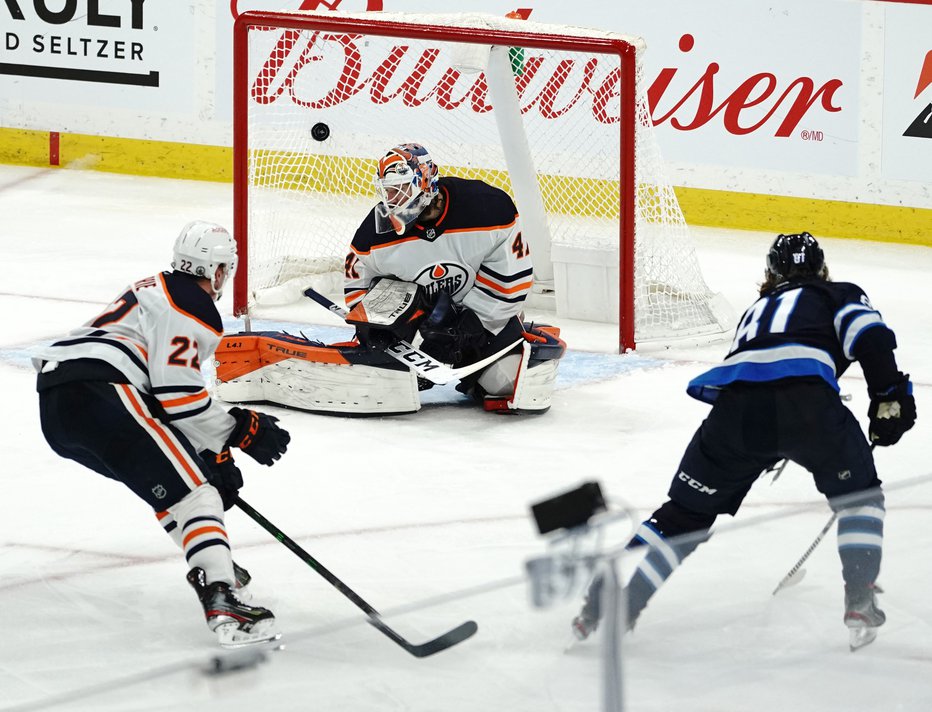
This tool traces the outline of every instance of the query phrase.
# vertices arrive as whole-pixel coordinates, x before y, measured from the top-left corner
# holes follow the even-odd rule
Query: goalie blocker
[[[216,351],[217,396],[230,403],[267,403],[313,412],[363,416],[411,413],[420,409],[417,373],[382,351],[361,346],[355,341],[327,345],[301,337],[280,332],[252,332],[229,335],[222,339]],[[566,349],[556,327],[525,323],[521,350],[508,354],[480,372],[509,377],[514,385],[511,394],[485,397],[483,404],[486,411],[509,413],[542,413],[549,409],[559,361]]]

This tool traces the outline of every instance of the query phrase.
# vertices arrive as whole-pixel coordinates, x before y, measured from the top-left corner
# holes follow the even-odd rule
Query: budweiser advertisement
[[[857,3],[810,4],[783,2],[779,9],[725,0],[710,0],[698,8],[669,0],[659,0],[650,6],[633,2],[605,3],[589,0],[566,4],[529,0],[520,4],[537,21],[587,26],[643,36],[648,44],[645,75],[652,116],[668,163],[697,164],[848,176],[857,174],[861,13]],[[284,100],[302,102],[314,107],[354,100],[411,102],[428,92],[412,85],[414,75],[394,78],[409,89],[387,95],[369,77],[361,76],[343,90],[303,96],[292,90],[302,62],[315,60],[299,55],[280,67],[288,70],[270,95],[268,87],[257,87],[256,101]],[[409,12],[429,12],[437,6],[421,0],[294,1],[290,9]],[[365,57],[365,49],[345,42],[344,70],[358,59],[373,67],[394,67],[398,73],[413,65],[401,61],[402,47],[393,48],[386,57]],[[451,99],[432,93],[432,109],[451,110],[482,111],[485,97],[479,86],[455,107]],[[577,98],[592,97],[589,107],[594,123],[610,117],[610,97],[598,95],[598,87],[585,87]],[[218,32],[227,37],[234,16],[247,9],[269,9],[277,3],[254,0],[234,0]],[[470,10],[503,14],[515,9],[514,3],[480,0],[470,3]],[[523,110],[552,111],[533,96],[524,96]]]

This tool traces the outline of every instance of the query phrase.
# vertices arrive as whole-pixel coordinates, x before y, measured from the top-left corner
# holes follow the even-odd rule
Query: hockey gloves
[[[480,360],[483,348],[488,344],[490,334],[486,331],[477,315],[469,308],[455,303],[447,292],[440,291],[432,312],[421,325],[420,332],[424,340],[420,347],[422,351],[439,360],[457,367]]]
[[[346,321],[356,327],[357,337],[362,345],[378,350],[384,350],[397,341],[410,341],[416,333],[418,324],[426,315],[427,301],[422,287],[416,283],[385,277],[375,279],[364,297],[346,316]]]
[[[240,489],[244,484],[241,472],[235,464],[229,449],[228,448],[219,453],[215,453],[205,450],[200,454],[207,466],[207,481],[217,489],[221,497],[224,510],[229,510],[234,504]]]
[[[869,421],[869,438],[872,443],[882,446],[889,446],[898,442],[904,433],[912,428],[917,416],[915,400],[912,394],[912,385],[908,375],[900,374],[900,379],[890,387],[880,392],[872,393],[868,413]]]
[[[236,424],[230,437],[227,442],[228,446],[237,447],[261,464],[270,466],[286,452],[290,437],[289,433],[277,424],[278,420],[276,417],[250,410],[234,407],[229,410],[229,414],[235,418]]]

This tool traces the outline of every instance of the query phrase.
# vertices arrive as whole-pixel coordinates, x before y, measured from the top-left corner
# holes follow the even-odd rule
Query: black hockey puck
[[[326,140],[330,134],[330,130],[328,125],[319,121],[311,128],[311,134],[314,139],[321,142]]]

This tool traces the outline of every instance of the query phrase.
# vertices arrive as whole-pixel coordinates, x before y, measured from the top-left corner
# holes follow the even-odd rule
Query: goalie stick
[[[409,653],[419,658],[426,657],[447,649],[469,638],[477,632],[479,626],[473,621],[467,621],[440,636],[421,644],[412,644],[383,621],[379,612],[370,605],[313,557],[244,500],[237,496],[235,502],[239,508],[326,580],[367,615],[370,624]]]
[[[523,338],[514,341],[495,353],[477,362],[458,368],[453,368],[437,360],[405,341],[398,340],[385,349],[388,354],[434,384],[443,385],[452,381],[461,379],[495,362],[516,346],[522,342]],[[306,288],[304,295],[345,320],[349,311],[312,288]]]

